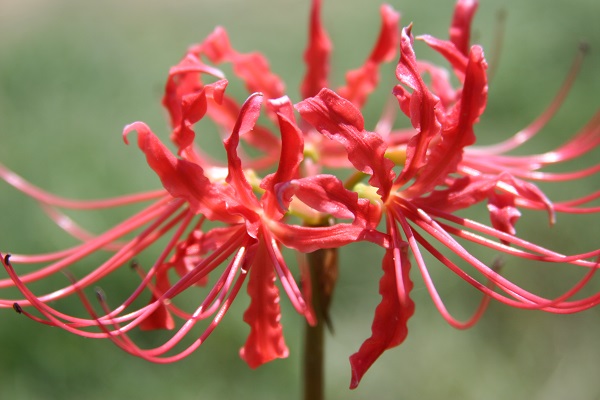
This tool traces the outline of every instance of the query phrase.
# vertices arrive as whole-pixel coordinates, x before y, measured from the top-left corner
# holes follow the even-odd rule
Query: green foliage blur
[[[267,56],[274,71],[285,79],[290,97],[296,102],[304,69],[302,54],[306,42],[309,1],[281,0],[168,1],[114,0],[90,2],[62,0],[1,0],[0,5],[0,161],[30,181],[54,193],[77,198],[99,198],[157,188],[160,184],[135,146],[125,146],[120,135],[124,125],[137,120],[146,121],[166,142],[168,134],[166,114],[159,104],[168,68],[178,62],[188,45],[201,41],[217,24],[227,27],[233,46],[241,51],[259,50]],[[357,390],[349,391],[350,371],[348,358],[369,335],[373,312],[379,301],[380,251],[359,243],[341,251],[341,273],[332,310],[335,334],[328,337],[326,366],[328,399],[600,399],[599,309],[568,317],[524,311],[493,303],[480,323],[464,333],[448,326],[435,310],[417,268],[413,266],[415,314],[409,324],[409,337],[403,345],[384,354],[370,370]],[[9,310],[0,310],[0,398],[5,399],[267,399],[299,398],[303,324],[284,297],[282,319],[291,356],[251,371],[237,355],[249,331],[241,319],[246,303],[243,292],[222,323],[199,351],[180,363],[157,366],[123,353],[108,341],[87,340],[34,322]],[[474,25],[475,40],[484,45],[488,59],[494,59],[493,42],[500,34],[504,41],[497,71],[491,83],[488,109],[476,131],[483,144],[499,141],[524,127],[544,110],[565,76],[581,39],[591,44],[591,52],[564,107],[528,149],[530,153],[550,150],[578,131],[600,107],[600,3],[596,0],[545,0],[482,1]],[[339,86],[347,69],[358,67],[370,51],[379,31],[379,2],[358,0],[325,0],[323,18],[335,46],[332,63],[333,83]],[[59,249],[72,243],[30,200],[0,181],[0,252],[37,253]],[[522,236],[569,254],[598,248],[598,217],[559,216],[558,226],[550,228],[543,213],[525,213],[517,228]],[[414,22],[413,33],[446,37],[453,6],[452,1],[430,0],[406,2],[390,1],[402,14],[402,25]],[[549,294],[584,271],[562,275],[560,266],[542,267],[508,262],[505,271],[531,290]],[[429,265],[450,310],[465,318],[477,305],[480,295],[432,260]],[[554,184],[548,195],[560,199],[598,189],[598,177],[581,184]],[[393,65],[381,77],[386,88],[367,105],[366,121],[375,121],[394,82]],[[109,296],[139,282],[136,274],[127,271],[102,286]],[[80,216],[83,225],[96,233],[111,223],[101,214]],[[505,32],[495,30],[498,11],[507,12]],[[423,44],[416,45],[417,56],[432,54]],[[477,255],[491,263],[497,255],[489,252]],[[240,101],[246,94],[232,83]],[[477,218],[486,223],[485,212]]]

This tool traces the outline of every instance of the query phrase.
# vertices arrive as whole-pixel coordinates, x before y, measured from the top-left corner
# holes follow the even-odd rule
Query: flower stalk
[[[219,27],[201,43],[190,47],[181,61],[169,70],[163,102],[169,115],[171,148],[142,121],[125,126],[122,139],[135,142],[164,188],[157,191],[102,200],[79,201],[58,197],[32,185],[0,163],[0,178],[36,201],[54,222],[79,242],[73,247],[47,254],[6,256],[1,248],[0,261],[9,278],[0,279],[0,289],[17,288],[20,297],[0,298],[0,308],[11,308],[32,319],[88,338],[109,339],[125,351],[155,363],[171,363],[191,355],[215,330],[237,296],[248,296],[250,303],[242,318],[250,332],[239,354],[251,369],[289,355],[281,319],[280,297],[286,297],[300,317],[306,320],[304,352],[304,399],[324,399],[325,328],[332,330],[329,308],[338,274],[338,251],[350,243],[365,242],[382,249],[384,256],[369,273],[379,277],[380,304],[375,309],[370,336],[350,359],[353,390],[380,355],[404,342],[416,305],[411,297],[415,278],[423,282],[442,318],[459,330],[473,326],[493,300],[513,307],[561,314],[580,312],[600,304],[600,291],[590,284],[599,267],[600,248],[593,248],[579,254],[566,254],[520,238],[516,232],[522,209],[545,211],[552,225],[558,225],[561,214],[600,214],[597,161],[585,168],[551,173],[546,168],[589,156],[594,161],[600,148],[600,110],[567,143],[541,154],[512,154],[541,132],[567,95],[585,52],[581,52],[559,93],[544,113],[526,128],[494,145],[480,146],[478,122],[487,107],[489,70],[482,46],[470,42],[471,23],[477,7],[477,0],[458,0],[447,40],[425,35],[414,37],[412,24],[399,30],[400,15],[389,6],[381,6],[381,32],[363,65],[347,73],[344,86],[330,88],[329,63],[332,46],[321,19],[321,0],[313,0],[309,24],[309,41],[304,57],[307,67],[298,102],[285,95],[285,86],[260,53],[241,53],[232,47],[225,29]],[[583,271],[581,279],[551,299],[528,290],[483,261],[473,247],[485,248],[517,260],[537,262],[551,270],[559,266]],[[159,242],[163,244],[156,258],[145,268],[134,264],[141,280],[123,303],[110,307],[104,294],[96,292],[102,312],[95,311],[85,292]],[[449,312],[430,272],[431,264],[448,269],[484,296],[473,317],[463,322]],[[139,206],[139,211],[100,234],[91,234],[68,217],[69,210],[98,211],[130,205]],[[379,83],[379,66],[396,60],[395,85],[388,88],[388,100],[379,122],[365,121],[362,108]],[[564,184],[585,179],[596,182],[588,194],[554,202],[536,184]],[[226,159],[216,160],[196,143],[196,135],[207,134],[197,123],[205,117],[218,126]],[[168,340],[151,348],[139,347],[129,335],[134,329],[172,331]],[[228,64],[249,94],[243,101],[231,97],[221,64]],[[57,274],[67,274],[70,283],[45,293],[34,293],[33,284]],[[440,54],[450,68],[419,59],[415,39]],[[84,304],[87,316],[63,313],[57,300],[75,298]],[[488,206],[488,223],[463,218],[460,212],[481,205]],[[395,118],[403,114],[410,122],[410,128],[395,128]],[[101,252],[109,255],[97,266],[87,261]],[[300,260],[298,269],[284,257],[291,252]],[[201,293],[191,305],[186,292]],[[70,269],[84,269],[91,264],[95,268],[71,275]],[[295,282],[299,271],[303,282]]]
[[[329,313],[329,308],[338,274],[338,249],[321,249],[306,255],[310,277],[311,304],[316,317],[316,323],[312,325],[307,322],[305,324],[304,363],[304,400],[324,400],[325,376],[325,327],[332,333],[332,325]]]

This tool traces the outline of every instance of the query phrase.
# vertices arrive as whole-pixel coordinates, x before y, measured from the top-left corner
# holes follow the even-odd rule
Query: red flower
[[[59,252],[33,256],[17,255],[0,257],[11,278],[0,281],[0,287],[17,287],[25,298],[0,300],[0,307],[12,307],[31,318],[91,338],[109,338],[126,351],[154,362],[172,362],[187,356],[200,346],[218,325],[246,281],[250,304],[243,317],[251,331],[239,355],[253,368],[288,354],[280,322],[279,285],[298,312],[312,324],[316,318],[310,304],[310,286],[301,292],[281,251],[285,247],[301,254],[329,248],[339,248],[356,241],[370,241],[385,249],[379,290],[382,300],[375,312],[371,336],[351,358],[353,389],[382,352],[403,342],[408,333],[407,324],[414,311],[410,266],[415,263],[440,314],[455,328],[468,328],[480,318],[491,298],[515,307],[559,313],[577,312],[598,304],[600,293],[574,298],[597,271],[599,250],[568,256],[519,238],[515,226],[522,207],[547,210],[553,223],[555,212],[596,213],[600,208],[587,205],[600,196],[600,190],[576,199],[553,203],[532,181],[560,182],[595,175],[600,169],[599,164],[573,173],[541,173],[541,167],[581,157],[600,145],[600,112],[570,141],[551,153],[518,157],[506,154],[536,134],[559,106],[567,89],[535,123],[510,139],[495,146],[477,147],[475,127],[487,104],[487,65],[481,46],[470,44],[470,25],[478,3],[473,0],[458,0],[447,41],[424,35],[420,39],[443,56],[453,69],[459,87],[455,89],[444,68],[417,59],[413,46],[412,25],[398,33],[399,15],[387,5],[381,8],[382,27],[375,46],[362,66],[346,74],[346,83],[335,91],[329,88],[329,58],[332,46],[320,19],[321,1],[312,1],[308,45],[303,57],[308,67],[300,89],[304,99],[293,106],[282,83],[260,53],[240,53],[233,48],[224,29],[218,27],[204,42],[190,47],[181,61],[169,71],[163,103],[169,114],[174,155],[142,121],[124,128],[125,142],[132,131],[137,131],[137,143],[165,190],[113,199],[83,202],[60,198],[38,189],[0,165],[0,177],[39,202],[56,223],[83,243]],[[465,246],[472,243],[521,259],[586,267],[587,272],[580,281],[553,299],[534,294],[501,275],[496,265],[488,266]],[[98,291],[102,312],[95,311],[84,290],[114,272],[163,237],[167,243],[147,272],[133,263],[143,280],[128,298],[115,307]],[[446,309],[423,258],[424,250],[484,295],[474,316],[465,322],[456,320]],[[102,209],[153,200],[153,204],[98,236],[85,232],[57,209]],[[396,68],[397,85],[389,90],[393,96],[379,123],[367,129],[360,109],[378,84],[380,64],[393,60],[399,46],[401,55]],[[106,261],[69,285],[47,294],[35,295],[28,285],[64,270],[102,249],[113,252]],[[197,123],[207,117],[219,128],[227,159],[219,161],[196,144]],[[167,342],[152,349],[140,349],[128,335],[135,328],[175,330]],[[227,81],[217,66],[227,62],[251,95],[241,104],[226,93]],[[54,308],[53,301],[73,295],[79,296],[90,315],[84,318],[68,315]],[[491,227],[460,216],[456,212],[487,201]],[[177,302],[190,287],[208,285],[202,300],[186,311]],[[397,132],[392,128],[396,107],[408,117],[413,128]],[[195,326],[205,322],[203,332],[183,349],[179,345]],[[17,275],[13,264],[45,264],[36,271]],[[323,168],[344,169],[352,175],[346,181],[322,172]],[[151,300],[140,307],[138,299],[148,291]],[[33,306],[40,314],[29,314],[25,306]],[[385,233],[377,230],[382,218],[385,222]],[[304,120],[296,121],[294,106]],[[242,140],[253,151],[243,152]]]
[[[359,110],[348,100],[327,88],[296,105],[302,117],[322,134],[344,146],[349,160],[358,171],[368,175],[372,190],[363,186],[360,190],[383,208],[389,241],[383,261],[383,276],[380,283],[381,304],[376,309],[371,336],[350,359],[353,372],[351,388],[356,387],[366,371],[384,351],[401,343],[407,335],[407,322],[414,312],[414,302],[409,298],[413,285],[409,276],[410,263],[408,255],[410,251],[438,310],[449,323],[458,328],[470,327],[479,319],[491,298],[515,307],[559,313],[573,313],[595,306],[600,298],[600,292],[576,300],[572,297],[580,292],[590,280],[599,265],[591,260],[600,254],[600,250],[568,256],[518,238],[514,226],[519,216],[518,206],[548,210],[553,221],[555,211],[598,213],[599,207],[574,208],[598,197],[598,191],[579,199],[554,205],[538,187],[524,179],[536,177],[548,181],[561,181],[596,174],[600,168],[596,165],[580,172],[561,175],[533,172],[546,164],[565,161],[584,154],[600,143],[600,125],[597,116],[575,138],[555,152],[537,156],[522,157],[494,155],[517,145],[524,136],[530,137],[547,120],[548,112],[526,132],[496,147],[472,149],[476,139],[474,127],[486,107],[487,91],[486,63],[481,46],[469,46],[470,23],[477,4],[473,1],[458,1],[448,42],[427,36],[421,38],[450,62],[461,86],[453,90],[447,75],[440,67],[418,61],[415,56],[410,26],[402,32],[401,55],[396,72],[400,84],[393,89],[401,109],[410,119],[414,129],[409,132],[391,132],[385,136],[366,130]],[[580,281],[555,298],[546,298],[532,293],[503,277],[496,266],[490,267],[469,252],[463,242],[472,242],[518,258],[587,267],[588,271]],[[482,303],[471,319],[464,322],[456,320],[447,310],[436,289],[422,255],[423,249],[483,294]],[[492,228],[456,215],[454,211],[470,207],[484,200],[488,201]],[[475,275],[465,271],[447,255],[448,251],[474,271]],[[391,159],[403,167],[397,177],[393,173]],[[431,90],[422,77],[422,73],[432,74]],[[444,252],[427,239],[427,235],[446,248]]]
[[[56,197],[28,183],[0,164],[0,177],[39,202],[56,223],[83,243],[72,248],[50,254],[29,256],[16,254],[1,259],[11,278],[0,281],[0,287],[16,286],[24,295],[24,299],[0,299],[0,307],[12,307],[34,319],[91,338],[108,338],[128,352],[155,362],[172,362],[187,356],[203,342],[220,322],[248,276],[247,291],[252,301],[243,318],[250,326],[250,334],[239,354],[252,368],[288,354],[281,328],[278,281],[297,311],[313,323],[314,317],[281,253],[281,247],[287,247],[305,253],[324,248],[339,247],[364,238],[382,244],[387,238],[376,231],[372,222],[377,212],[369,201],[344,188],[340,180],[330,175],[302,174],[299,169],[304,159],[304,141],[318,136],[301,130],[296,124],[292,104],[284,95],[284,84],[269,69],[267,61],[258,53],[242,54],[233,49],[224,30],[218,27],[205,41],[190,48],[183,59],[169,71],[163,103],[170,115],[171,139],[177,149],[177,155],[172,154],[144,123],[138,121],[124,128],[125,142],[131,131],[137,131],[137,146],[145,153],[148,164],[159,177],[165,190],[99,201],[77,201]],[[84,290],[126,264],[162,237],[168,237],[166,246],[147,272],[133,262],[143,281],[121,305],[110,308],[103,294],[98,294],[104,313],[96,313],[84,294]],[[364,67],[354,72],[345,90],[360,103],[377,84],[377,64],[389,59],[395,50],[394,30],[398,17],[388,6],[381,11],[384,23],[379,41]],[[155,202],[111,229],[97,236],[87,233],[62,213],[59,208],[92,210],[129,205],[151,200]],[[36,296],[27,285],[63,271],[102,249],[114,252],[106,261],[80,279],[72,277],[70,284],[51,293]],[[221,129],[227,158],[224,164],[202,151],[195,142],[195,124],[207,116]],[[142,329],[177,329],[167,342],[153,349],[140,349],[127,335],[137,325]],[[243,80],[251,95],[241,106],[226,94],[227,81],[221,71],[206,63],[206,59],[213,64],[231,63],[236,76]],[[218,275],[202,301],[191,312],[180,309],[175,302],[189,287],[207,285],[210,275]],[[51,302],[73,295],[80,297],[92,318],[84,318],[63,314]],[[328,51],[306,57],[310,68],[304,83],[313,87],[319,84],[314,74],[325,76]],[[193,327],[209,319],[200,337],[182,350],[175,349]],[[333,225],[314,227],[291,224],[285,219],[293,214],[309,225],[327,218],[336,218],[343,221]],[[46,264],[33,272],[18,275],[13,267],[22,264]],[[319,30],[320,2],[314,1],[310,30]],[[280,132],[256,123],[262,109]],[[239,146],[241,140],[260,152],[260,157],[248,157]],[[136,306],[137,300],[148,290],[152,297],[145,307]],[[307,52],[325,40],[313,34]],[[273,167],[277,170],[261,178],[254,171]],[[312,150],[318,149],[323,161],[328,159],[328,151],[312,143]],[[28,313],[25,306],[34,306],[42,317]],[[184,323],[176,324],[174,317],[182,319]]]

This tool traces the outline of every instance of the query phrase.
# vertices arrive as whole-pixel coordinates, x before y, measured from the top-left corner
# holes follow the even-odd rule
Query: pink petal
[[[204,117],[210,101],[221,101],[228,82],[225,80],[220,80],[212,84],[209,84],[203,87],[200,92],[191,93],[182,97],[181,102],[181,121],[175,126],[171,135],[172,142],[176,144],[179,150],[178,152],[180,155],[191,146],[195,138],[195,134],[193,129],[193,125]]]
[[[484,200],[489,197],[490,191],[494,190],[496,183],[494,180],[471,176],[468,176],[455,180],[448,189],[433,191],[430,195],[413,200],[418,207],[426,206],[447,212],[452,212],[467,208]]]
[[[435,96],[439,97],[441,103],[446,110],[455,104],[458,94],[456,90],[452,86],[449,74],[447,69],[424,61],[418,61],[419,70],[430,75],[431,82],[430,87]]]
[[[280,140],[276,137],[267,129],[261,126],[257,125],[252,130],[244,133],[242,139],[252,147],[263,152],[261,156],[251,159],[238,149],[238,155],[244,162],[246,168],[262,169],[271,167],[278,159],[280,151],[281,144]],[[240,114],[241,108],[235,100],[225,95],[219,107],[209,107],[207,112],[214,123],[218,125],[221,131],[228,134],[233,130],[236,122]]]
[[[464,72],[468,61],[467,54],[463,54],[451,41],[444,40],[428,35],[422,35],[417,38],[423,41],[427,44],[434,50],[441,54],[450,64],[454,70],[455,73],[461,82],[464,81]]]
[[[355,219],[359,211],[359,199],[357,193],[346,189],[341,181],[336,177],[332,175],[318,175],[299,179],[293,180],[278,187],[279,196],[288,197],[294,195],[305,204],[321,213],[329,214],[334,217],[340,219]],[[367,203],[369,201],[362,199]]]

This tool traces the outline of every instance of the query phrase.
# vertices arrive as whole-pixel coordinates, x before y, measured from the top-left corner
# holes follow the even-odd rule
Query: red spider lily
[[[98,201],[75,201],[54,196],[32,185],[0,164],[0,177],[37,201],[56,223],[83,243],[63,251],[33,256],[15,254],[1,258],[10,278],[0,281],[0,287],[16,286],[24,295],[25,299],[0,299],[0,307],[12,307],[34,319],[91,338],[109,338],[126,351],[154,362],[172,362],[187,356],[203,342],[219,323],[249,274],[247,287],[251,302],[243,318],[250,326],[250,336],[241,351],[242,358],[252,367],[288,354],[280,325],[279,290],[275,284],[276,277],[297,311],[313,323],[314,317],[282,256],[281,247],[288,247],[304,253],[366,239],[383,244],[387,239],[373,229],[376,211],[367,199],[360,199],[356,193],[345,191],[337,178],[327,175],[302,176],[298,170],[303,159],[304,141],[309,135],[296,125],[291,103],[283,94],[283,84],[269,69],[266,61],[259,53],[243,54],[232,49],[224,29],[218,28],[200,45],[192,46],[181,62],[169,71],[163,103],[170,115],[171,139],[177,148],[177,156],[172,154],[145,124],[138,122],[125,127],[124,137],[136,130],[138,146],[145,153],[148,164],[160,178],[165,190]],[[98,315],[84,295],[84,290],[123,266],[162,237],[169,237],[167,244],[146,274],[134,263],[143,280],[136,289],[121,305],[110,309],[104,296],[99,297],[104,312]],[[376,46],[364,67],[354,72],[345,89],[359,102],[377,85],[377,64],[390,59],[397,40],[393,33],[398,17],[388,6],[382,9],[383,28]],[[100,235],[87,233],[61,212],[60,208],[95,210],[139,203],[152,200],[153,204]],[[115,253],[80,280],[70,276],[71,284],[50,293],[36,296],[28,285],[65,270],[103,249]],[[194,124],[206,117],[210,118],[223,132],[227,161],[224,165],[212,159],[195,144]],[[137,326],[144,330],[176,327],[174,316],[185,321],[167,342],[153,349],[140,349],[127,334]],[[203,57],[215,64],[231,62],[236,75],[244,81],[252,94],[241,106],[225,93],[228,82],[220,70],[204,62]],[[191,313],[178,308],[173,301],[190,287],[204,285],[220,265],[224,268],[201,303]],[[81,318],[65,314],[48,303],[73,295],[79,295],[92,318]],[[315,85],[314,72],[322,75],[327,55],[307,56],[309,67],[305,85]],[[182,351],[174,348],[200,322],[207,319],[211,321],[197,340]],[[348,221],[329,226],[309,227],[285,223],[291,213],[310,225],[330,217]],[[262,108],[279,129],[278,135],[256,123]],[[240,138],[264,154],[257,158],[246,157],[239,145]],[[47,264],[32,272],[18,274],[12,265]],[[314,1],[310,30],[319,26],[320,2]],[[252,170],[265,168],[277,165],[277,170],[261,179]],[[137,301],[148,289],[151,293],[150,302],[141,308]],[[324,39],[311,36],[308,53]],[[33,306],[41,313],[41,317],[28,313],[25,306]],[[208,221],[221,223],[216,227],[207,227]],[[174,282],[172,271],[179,277]]]
[[[261,179],[260,188],[264,192],[259,200],[247,179],[237,152],[240,136],[252,130],[260,113],[263,96],[255,94],[244,103],[230,135],[224,142],[228,159],[228,174],[224,181],[207,175],[201,166],[192,161],[172,155],[146,125],[138,122],[125,127],[124,136],[135,129],[138,133],[138,146],[145,154],[149,165],[157,173],[169,195],[163,192],[112,202],[122,204],[161,196],[156,204],[110,231],[70,250],[41,257],[12,256],[11,260],[21,263],[57,261],[35,273],[18,277],[7,258],[3,261],[12,281],[25,294],[26,301],[1,300],[3,306],[16,305],[21,313],[24,305],[34,305],[48,322],[87,337],[108,337],[128,352],[156,362],[169,362],[182,358],[199,346],[219,322],[238,292],[246,276],[250,276],[248,286],[251,303],[243,318],[251,327],[250,336],[239,354],[252,368],[278,357],[287,357],[288,351],[283,339],[280,323],[279,295],[275,282],[276,275],[297,311],[311,321],[313,317],[280,252],[281,242],[302,252],[310,252],[318,248],[337,247],[358,240],[367,224],[361,218],[368,201],[358,199],[358,195],[327,196],[328,191],[338,192],[339,181],[323,176],[295,180],[302,157],[303,141],[301,131],[290,121],[292,106],[286,98],[270,101],[271,109],[276,113],[281,131],[283,152],[276,172]],[[177,229],[171,240],[132,296],[118,307],[92,319],[84,319],[67,316],[45,303],[82,290],[130,260],[136,254],[176,225]],[[41,296],[34,295],[26,286],[28,282],[39,279],[64,268],[104,246],[114,244],[115,239],[149,221],[152,225],[128,243],[118,246],[115,255],[89,275],[56,292]],[[275,188],[284,183],[286,192],[293,189],[295,196],[313,209],[340,218],[354,218],[354,223],[317,228],[307,228],[283,223],[284,210],[290,208],[291,196],[276,195]],[[208,274],[230,257],[232,258],[206,298],[193,313],[188,314],[172,306],[171,301],[189,287],[205,281]],[[127,337],[126,333],[138,324],[142,329],[175,328],[171,313],[187,320],[181,329],[164,345],[152,350],[141,350]],[[203,335],[188,348],[175,355],[163,357],[197,322],[210,317],[215,318]],[[47,205],[85,207],[85,203],[66,202],[41,193],[4,171],[5,178]],[[149,305],[134,311],[125,312],[146,287],[151,287],[152,297]],[[223,222],[224,226],[203,231],[202,223],[206,219]],[[168,273],[172,267],[182,276],[175,284],[170,283]],[[99,326],[103,332],[89,332],[83,328]],[[185,230],[191,227],[193,231],[185,238]],[[201,216],[194,225],[195,215]],[[172,260],[166,258],[173,252]]]
[[[409,298],[413,285],[409,276],[410,262],[407,254],[411,252],[433,300],[440,313],[452,326],[463,329],[471,326],[481,317],[491,298],[518,308],[542,310],[555,313],[575,313],[595,306],[600,299],[600,293],[573,299],[590,282],[599,264],[591,260],[600,254],[600,250],[567,256],[519,238],[514,227],[519,215],[518,206],[547,210],[554,221],[554,211],[585,213],[599,212],[599,207],[576,207],[598,198],[599,191],[575,200],[553,204],[537,186],[527,180],[561,181],[589,176],[600,171],[599,164],[575,173],[551,174],[536,171],[547,164],[563,162],[585,154],[600,145],[600,122],[598,114],[569,142],[553,152],[534,156],[511,156],[502,154],[536,134],[563,100],[565,90],[542,117],[523,132],[502,144],[485,148],[471,148],[476,139],[473,128],[486,107],[487,91],[486,63],[480,46],[469,46],[469,28],[477,3],[473,1],[458,1],[450,33],[450,42],[426,36],[421,38],[450,62],[461,85],[458,90],[452,89],[446,73],[439,67],[416,60],[410,26],[404,30],[401,39],[401,55],[396,72],[400,84],[394,90],[401,110],[410,118],[414,131],[383,135],[365,130],[361,113],[351,102],[327,88],[296,105],[302,117],[323,135],[342,144],[346,148],[348,160],[361,172],[370,176],[369,183],[374,189],[361,189],[366,196],[382,205],[390,244],[383,259],[383,276],[380,283],[381,304],[376,309],[371,336],[350,359],[353,373],[351,388],[355,388],[366,371],[384,351],[401,343],[407,335],[407,322],[414,312],[414,302]],[[523,259],[585,267],[589,270],[580,281],[555,298],[548,298],[532,293],[503,277],[495,266],[490,267],[469,252],[459,240],[477,244]],[[449,313],[436,289],[422,255],[423,249],[483,294],[483,300],[473,317],[463,322],[456,319]],[[492,227],[455,215],[454,211],[469,207],[484,200],[488,201]],[[477,279],[438,249],[423,233],[436,240],[481,277]],[[403,166],[397,178],[392,172],[392,158]],[[423,79],[421,73],[432,74],[432,90]]]
[[[444,68],[417,60],[410,26],[398,34],[399,15],[388,6],[381,7],[382,27],[377,42],[363,66],[346,74],[346,84],[334,91],[329,88],[329,59],[331,44],[320,19],[321,1],[312,1],[308,43],[304,57],[308,68],[300,90],[304,100],[294,105],[304,121],[297,121],[283,84],[259,53],[241,53],[232,48],[225,30],[218,27],[205,41],[189,48],[183,59],[169,71],[163,103],[170,116],[171,138],[178,153],[173,155],[144,122],[135,122],[124,129],[125,142],[132,131],[137,131],[137,143],[165,190],[107,200],[79,202],[53,196],[33,186],[0,165],[0,177],[39,202],[55,222],[83,242],[79,246],[46,255],[0,257],[10,279],[0,281],[0,287],[18,287],[25,299],[0,299],[0,307],[12,307],[34,319],[91,338],[109,338],[126,351],[152,361],[164,363],[179,360],[197,349],[218,325],[246,281],[250,304],[243,317],[251,332],[239,355],[252,367],[288,355],[280,322],[279,285],[299,313],[314,324],[308,289],[301,292],[282,254],[283,247],[305,253],[363,240],[374,242],[385,249],[380,290],[382,300],[375,312],[371,336],[350,359],[353,373],[351,387],[355,388],[366,371],[384,351],[403,342],[415,306],[409,295],[413,286],[409,273],[411,253],[438,310],[451,325],[464,329],[479,320],[491,298],[515,307],[560,313],[577,312],[596,305],[600,294],[573,299],[588,284],[598,265],[592,260],[600,250],[567,256],[519,238],[514,227],[522,207],[547,210],[553,217],[555,212],[598,212],[600,207],[583,207],[598,197],[598,193],[555,204],[530,180],[558,181],[590,176],[600,170],[598,166],[564,175],[540,173],[542,167],[580,157],[600,144],[600,113],[570,141],[552,153],[518,157],[504,154],[537,133],[562,101],[562,93],[543,116],[523,132],[496,146],[476,148],[475,126],[486,107],[488,82],[482,47],[470,45],[470,25],[478,2],[459,0],[452,23],[449,42],[424,35],[421,39],[448,60],[461,87],[454,89]],[[537,295],[508,280],[469,252],[463,244],[467,241],[522,259],[582,266],[588,271],[579,282],[554,299]],[[124,302],[111,308],[103,294],[98,293],[102,312],[98,313],[84,294],[84,290],[124,265],[162,237],[168,241],[147,273],[138,268],[142,282]],[[485,296],[473,317],[465,322],[457,321],[447,310],[423,261],[423,248]],[[391,90],[401,111],[409,117],[413,130],[392,131],[393,108],[387,109],[373,131],[367,130],[360,110],[378,83],[380,65],[393,59],[399,46],[402,55],[395,71],[399,84]],[[98,236],[83,231],[57,209],[99,209],[154,200],[153,204]],[[28,285],[64,270],[102,249],[114,254],[87,275],[54,292],[36,296]],[[226,162],[217,161],[195,143],[195,124],[205,118],[215,123],[223,138]],[[149,350],[138,347],[128,335],[136,327],[143,329],[177,329],[165,343]],[[225,92],[228,82],[217,66],[228,62],[251,94],[241,105]],[[207,285],[209,274],[214,280],[203,300],[189,313],[174,304],[189,287]],[[86,318],[70,316],[49,305],[52,300],[78,295],[90,315]],[[492,227],[456,215],[455,211],[465,209],[487,200]],[[202,321],[209,321],[200,336],[181,351],[177,346]],[[347,168],[353,175],[345,184],[334,175],[321,174],[322,167]],[[47,264],[36,271],[18,275],[12,264]],[[474,271],[475,278],[445,254],[450,253]],[[243,153],[241,141],[261,154],[257,157]],[[141,307],[138,300],[149,290],[151,300]],[[385,219],[386,233],[376,230],[381,219]],[[30,314],[25,307],[34,306],[42,316]],[[330,218],[337,221],[329,226],[315,226]],[[299,217],[303,224],[293,224],[288,217]],[[368,175],[368,185],[356,182]],[[257,123],[262,111],[267,122]],[[441,244],[442,251],[426,236]],[[422,76],[430,75],[430,85]]]

